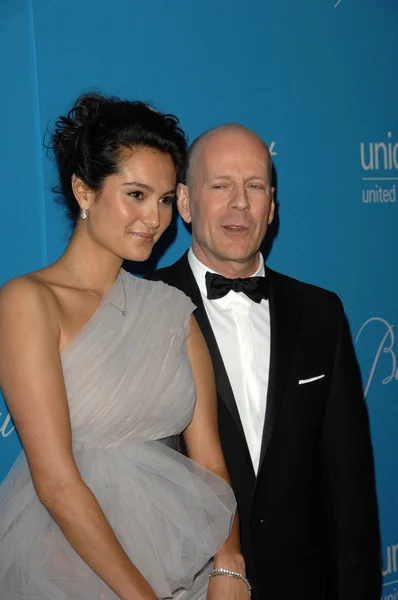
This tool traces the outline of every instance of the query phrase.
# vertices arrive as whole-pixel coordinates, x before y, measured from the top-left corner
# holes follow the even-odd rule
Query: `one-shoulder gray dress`
[[[187,354],[186,341],[193,304],[181,292],[160,282],[148,282],[121,271],[117,280],[107,293],[96,312],[61,355],[69,406],[75,459],[82,477],[92,491],[115,533],[131,560],[150,583],[159,598],[194,600],[205,598],[210,561],[229,533],[235,509],[233,493],[224,481],[176,451],[175,441],[191,420],[195,404],[195,386]],[[77,555],[36,495],[23,451],[0,488],[0,600],[116,600],[116,596]],[[127,300],[127,315],[123,316],[115,306],[122,308],[124,303],[123,282]]]

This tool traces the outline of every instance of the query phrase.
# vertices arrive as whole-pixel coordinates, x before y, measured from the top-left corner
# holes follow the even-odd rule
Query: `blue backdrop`
[[[398,248],[397,213],[398,163],[398,35],[398,5],[395,0],[285,0],[271,1],[205,0],[153,0],[148,3],[134,3],[129,0],[68,0],[2,0],[0,8],[0,52],[2,56],[0,107],[2,138],[0,168],[2,215],[0,223],[0,284],[12,276],[43,266],[64,251],[70,227],[50,191],[56,180],[54,165],[41,144],[48,124],[68,109],[77,95],[96,88],[106,93],[152,101],[159,109],[177,114],[191,141],[204,130],[221,123],[238,122],[254,129],[270,145],[278,177],[279,229],[267,262],[272,268],[338,292],[345,304],[362,371],[374,446],[383,548],[384,600],[398,599],[398,394],[398,374],[394,331],[398,322],[396,260]],[[5,405],[0,397],[0,479],[4,477],[20,449]],[[173,262],[189,245],[189,234],[179,222],[176,239],[160,259],[159,266]]]

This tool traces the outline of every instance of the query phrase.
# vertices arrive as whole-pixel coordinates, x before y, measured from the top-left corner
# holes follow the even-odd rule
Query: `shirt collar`
[[[188,261],[200,291],[201,295],[207,298],[207,291],[205,277],[207,272],[217,273],[217,272],[203,264],[195,255],[191,247],[188,252]],[[227,295],[222,298],[215,300],[211,301],[219,303],[223,308],[227,308],[238,296],[235,292],[230,291]],[[265,276],[265,268],[263,256],[260,253],[259,258],[259,264],[258,269],[250,277],[259,276]]]

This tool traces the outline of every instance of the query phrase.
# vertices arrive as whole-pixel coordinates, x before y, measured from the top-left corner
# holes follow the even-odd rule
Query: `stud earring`
[[[87,211],[86,209],[82,209],[81,212],[80,216],[82,220],[86,220],[87,218]]]

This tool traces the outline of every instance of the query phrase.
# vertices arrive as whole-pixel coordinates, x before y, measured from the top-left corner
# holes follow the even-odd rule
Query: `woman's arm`
[[[122,600],[154,600],[156,596],[148,583],[131,562],[119,543],[94,496],[81,478],[73,457],[69,412],[62,371],[59,348],[60,332],[56,302],[51,292],[35,279],[28,276],[9,281],[0,291],[0,384],[26,454],[34,485],[38,496],[77,553]]]
[[[222,478],[230,484],[230,480],[225,464],[218,433],[216,392],[213,369],[210,356],[204,339],[194,317],[192,315],[190,333],[187,339],[188,353],[195,381],[197,394],[196,404],[193,419],[184,432],[184,439],[189,457],[193,460]],[[214,567],[228,569],[245,575],[245,564],[240,548],[238,515],[236,515],[229,536],[214,558]],[[247,588],[243,582],[224,576],[215,578],[211,583],[211,587],[219,587],[219,594],[227,594],[230,599],[247,598]],[[217,594],[213,597],[225,597]],[[235,593],[243,595],[231,595]]]

